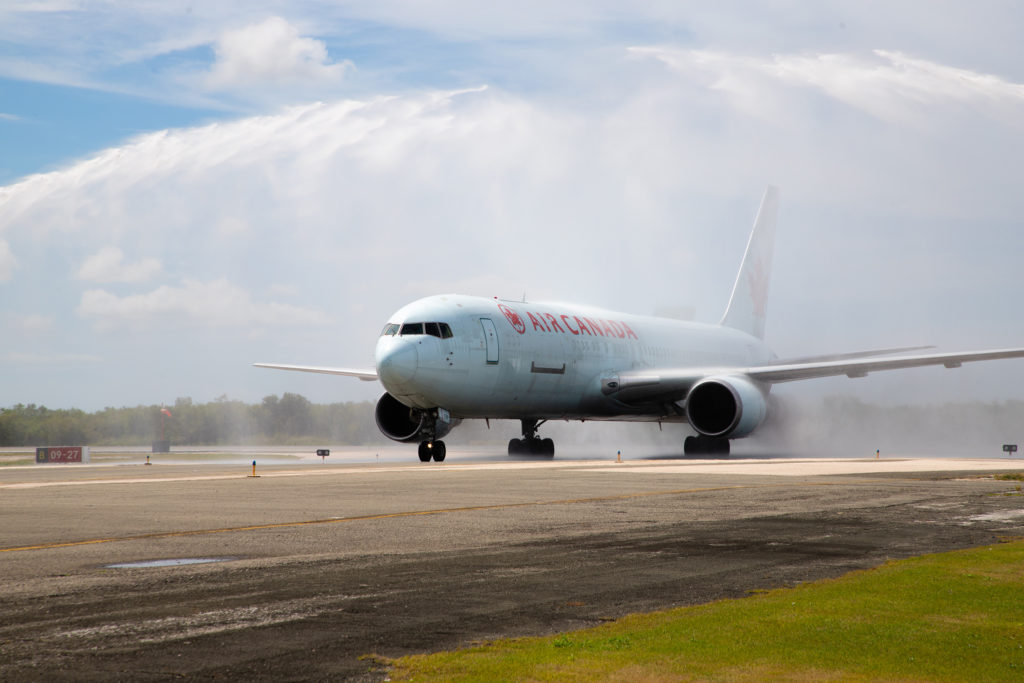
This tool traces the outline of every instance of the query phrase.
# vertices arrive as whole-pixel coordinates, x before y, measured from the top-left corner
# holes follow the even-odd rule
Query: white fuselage
[[[518,302],[456,295],[444,295],[420,299],[395,312],[377,344],[375,357],[378,375],[386,390],[403,404],[420,409],[444,408],[457,418],[514,418],[639,419],[681,419],[681,412],[657,405],[627,405],[602,392],[602,384],[619,372],[675,368],[731,368],[763,364],[774,357],[761,340],[731,328],[613,312],[567,304]],[[441,326],[416,327],[416,323],[445,324]]]

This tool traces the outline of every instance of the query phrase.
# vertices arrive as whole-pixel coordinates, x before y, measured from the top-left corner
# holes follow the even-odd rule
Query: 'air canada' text
[[[568,315],[564,314],[557,316],[550,313],[535,313],[528,311],[526,313],[535,331],[578,335],[582,334],[605,337],[639,339],[637,335],[625,322]]]

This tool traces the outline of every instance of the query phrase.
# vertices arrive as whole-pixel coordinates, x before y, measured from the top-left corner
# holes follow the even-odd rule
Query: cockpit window
[[[389,323],[391,324],[386,325],[381,334],[381,336],[393,336],[398,333],[399,329],[399,324]]]
[[[430,322],[423,323],[417,322],[415,323],[406,323],[401,326],[399,334],[403,336],[412,335],[428,335],[446,339],[453,338],[453,333],[448,323]],[[389,325],[385,330],[383,334],[389,334],[393,335],[398,328],[398,325]],[[393,326],[396,330],[390,330]]]

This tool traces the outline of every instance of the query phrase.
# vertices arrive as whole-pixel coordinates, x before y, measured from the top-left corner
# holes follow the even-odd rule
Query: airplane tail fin
[[[734,286],[728,306],[720,324],[745,332],[760,339],[764,339],[767,299],[770,280],[779,192],[777,187],[768,186],[763,197]]]

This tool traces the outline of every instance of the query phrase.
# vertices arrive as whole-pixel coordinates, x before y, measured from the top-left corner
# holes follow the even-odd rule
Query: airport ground
[[[453,450],[441,465],[400,460],[396,454],[333,453],[328,462],[282,454],[251,477],[250,453],[180,456],[145,466],[141,454],[118,453],[86,466],[12,466],[0,468],[0,556],[4,582],[0,597],[0,678],[5,680],[104,679],[162,680],[184,676],[215,679],[382,679],[386,673],[373,657],[449,649],[500,637],[551,633],[583,627],[635,612],[706,602],[838,575],[896,558],[968,547],[1024,535],[1024,499],[1015,482],[996,480],[992,473],[1024,471],[1019,459],[925,459],[735,458],[723,461],[575,459],[521,461]]]

